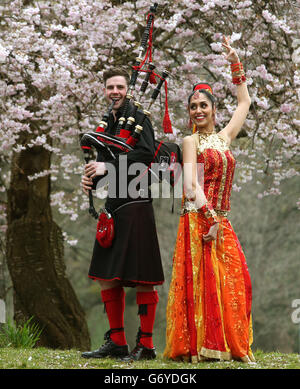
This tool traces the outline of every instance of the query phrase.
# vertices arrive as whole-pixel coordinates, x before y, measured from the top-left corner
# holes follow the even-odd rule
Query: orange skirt
[[[190,212],[180,217],[177,239],[173,261],[173,270],[168,299],[167,312],[166,347],[164,353],[165,357],[176,360],[181,359],[196,362],[208,358],[214,358],[222,360],[238,359],[246,362],[255,361],[250,347],[253,341],[251,314],[252,291],[250,278],[244,254],[237,237],[228,219],[224,217],[221,218],[217,240],[205,243],[201,237],[208,232],[209,226],[202,213]]]

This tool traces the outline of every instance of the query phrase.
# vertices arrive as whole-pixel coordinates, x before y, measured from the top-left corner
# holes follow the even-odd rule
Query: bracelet
[[[239,63],[231,64],[232,81],[234,85],[239,85],[246,81],[246,79],[242,63],[240,61]]]
[[[192,191],[189,191],[185,193],[185,197],[190,201],[194,201],[194,200],[196,196],[196,195],[195,191],[191,190]]]
[[[218,223],[219,223],[219,221],[217,217],[217,215],[212,206],[207,201],[207,203],[200,208],[200,209],[204,214],[204,215],[209,223],[212,225]]]

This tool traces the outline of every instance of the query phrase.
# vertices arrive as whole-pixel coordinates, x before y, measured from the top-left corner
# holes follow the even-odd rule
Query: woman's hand
[[[91,178],[93,178],[100,175],[104,175],[106,171],[106,167],[104,162],[97,162],[93,161],[85,165],[85,176],[87,176]]]
[[[235,50],[230,46],[230,42],[228,37],[223,36],[223,41],[222,46],[226,48],[226,53],[223,53],[223,54],[228,61],[232,63],[236,63],[240,62],[238,55]]]
[[[207,234],[205,235],[203,235],[203,239],[205,242],[209,242],[213,240],[216,240],[217,236],[217,234],[219,227],[219,223],[214,223],[210,228]]]
[[[185,191],[184,194],[187,200],[191,202],[194,202],[196,199],[196,192],[192,190],[193,191]]]

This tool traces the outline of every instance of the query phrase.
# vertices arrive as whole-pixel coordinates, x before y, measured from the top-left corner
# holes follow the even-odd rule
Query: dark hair
[[[130,79],[129,74],[124,69],[115,67],[117,68],[112,68],[105,71],[103,74],[104,85],[106,85],[106,81],[110,78],[116,76],[122,76],[125,78],[127,85],[129,85]]]
[[[213,109],[215,106],[216,100],[214,96],[209,92],[205,89],[197,89],[190,94],[188,98],[188,107],[190,104],[191,98],[193,97],[196,92],[202,93],[205,94],[212,104]]]

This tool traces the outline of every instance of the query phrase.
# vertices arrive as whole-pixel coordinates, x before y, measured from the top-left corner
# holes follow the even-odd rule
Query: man
[[[105,206],[114,215],[115,225],[115,236],[112,246],[108,248],[101,247],[96,239],[89,273],[89,277],[99,282],[101,290],[102,301],[104,302],[110,329],[105,335],[106,343],[97,350],[83,353],[82,356],[86,358],[121,357],[126,361],[156,358],[156,354],[152,338],[158,295],[153,286],[163,284],[164,278],[156,230],[152,201],[149,190],[137,198],[130,197],[130,192],[125,198],[118,196],[118,186],[115,197],[108,195]],[[134,150],[127,153],[127,166],[123,166],[124,162],[119,157],[111,162],[115,168],[116,174],[116,183],[123,182],[129,183],[134,177],[128,174],[128,168],[135,162],[143,163],[148,166],[153,159],[155,151],[154,142],[154,132],[150,121],[146,119],[144,123],[141,137]],[[116,101],[109,117],[107,131],[114,136],[126,96],[129,80],[128,74],[121,69],[112,69],[104,73],[104,96],[110,105],[114,99]],[[136,287],[136,302],[139,307],[140,323],[136,346],[130,354],[124,330],[125,286]],[[101,156],[98,152],[97,161],[86,164],[85,173],[82,179],[82,187],[86,194],[89,189],[95,188],[96,183],[107,170],[107,162],[101,162]],[[137,116],[138,121],[142,114],[139,110]],[[131,105],[130,110],[134,109]]]

